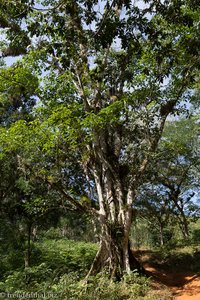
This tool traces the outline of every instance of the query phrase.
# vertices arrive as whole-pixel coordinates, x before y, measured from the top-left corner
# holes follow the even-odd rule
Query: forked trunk
[[[90,169],[94,177],[98,197],[99,207],[98,216],[101,230],[99,250],[92,265],[88,275],[95,274],[106,269],[111,277],[120,278],[126,273],[136,269],[140,271],[143,269],[134,257],[130,248],[129,235],[132,222],[132,207],[136,189],[136,183],[132,184],[132,182],[128,185],[124,185],[124,183],[128,179],[120,174],[120,163],[115,158],[114,162],[110,159],[111,155],[108,150],[113,151],[113,157],[115,157],[115,142],[112,147],[107,143],[111,136],[103,131],[102,133],[95,136],[96,138],[93,147],[95,160],[91,160]]]

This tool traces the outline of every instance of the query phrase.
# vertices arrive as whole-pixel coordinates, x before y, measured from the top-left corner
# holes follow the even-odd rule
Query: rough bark
[[[124,228],[122,228],[117,224],[105,225],[104,223],[102,230],[102,234],[98,252],[97,253],[89,272],[87,276],[93,275],[103,270],[107,270],[112,278],[120,279],[126,271],[128,273],[132,270],[136,270],[141,273],[145,273],[143,268],[134,256],[131,250],[130,244],[129,240],[124,231]]]
[[[106,269],[112,277],[120,279],[125,272],[129,272],[136,269],[141,272],[143,269],[133,255],[130,248],[129,235],[132,222],[132,206],[134,195],[134,193],[131,189],[127,191],[124,190],[119,174],[115,168],[108,160],[106,155],[106,146],[101,139],[101,144],[96,148],[95,157],[96,159],[94,164],[90,168],[95,180],[99,203],[99,217],[98,215],[101,231],[99,249],[97,253],[88,275],[95,274]]]

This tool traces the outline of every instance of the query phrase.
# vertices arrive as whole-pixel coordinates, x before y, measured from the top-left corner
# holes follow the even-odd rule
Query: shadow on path
[[[160,284],[168,287],[172,292],[175,300],[200,300],[200,277],[195,273],[191,271],[183,271],[182,269],[177,271],[177,267],[171,266],[167,266],[167,268],[160,266],[155,265],[152,261],[152,254],[155,254],[150,251],[138,251],[134,253],[135,255],[141,263],[145,269],[148,275],[156,282]]]

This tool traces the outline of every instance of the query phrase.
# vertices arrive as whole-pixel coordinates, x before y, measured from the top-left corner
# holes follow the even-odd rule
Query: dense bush
[[[97,245],[92,243],[78,242],[65,239],[55,240],[47,240],[47,239],[42,242],[38,244],[38,247],[42,253],[41,260],[41,262],[45,262],[50,268],[61,275],[67,273],[76,271],[80,272],[83,276],[87,273],[96,253],[97,249]]]

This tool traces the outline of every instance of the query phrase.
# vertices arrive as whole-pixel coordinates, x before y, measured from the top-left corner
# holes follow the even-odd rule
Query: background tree
[[[59,204],[57,201],[51,202],[51,197],[55,196],[55,191],[50,198],[49,188],[41,184],[38,190],[38,181],[30,175],[30,171],[25,166],[19,150],[8,153],[4,153],[4,156],[0,163],[1,165],[1,175],[0,192],[1,196],[0,207],[0,214],[1,221],[7,223],[2,229],[2,239],[7,247],[12,247],[18,251],[24,252],[24,263],[26,268],[30,265],[31,251],[31,241],[33,237],[33,232],[35,227],[44,223],[44,216],[48,227],[48,220],[58,220],[59,214]],[[0,71],[0,76],[1,80],[0,87],[0,103],[1,115],[0,119],[1,127],[8,131],[11,124],[17,121],[29,121],[33,120],[33,109],[36,102],[36,98],[38,90],[38,81],[37,77],[33,75],[28,67],[24,67],[19,62],[8,68],[3,65]],[[57,208],[57,214],[52,214],[53,209]],[[13,135],[13,139],[17,142],[17,136]],[[8,232],[12,239],[6,236]],[[12,143],[11,139],[8,143]]]
[[[163,210],[167,214],[174,215],[177,219],[182,232],[185,239],[189,238],[189,223],[193,220],[197,219],[199,215],[198,195],[199,181],[197,174],[199,171],[199,126],[198,115],[189,119],[181,119],[168,122],[158,148],[158,154],[150,168],[149,180],[149,184],[144,185],[139,194],[139,200],[142,196],[142,203],[145,207],[149,207],[149,210],[157,214],[157,219]],[[167,224],[163,219],[163,225]]]
[[[155,185],[150,183],[144,185],[139,189],[138,196],[136,200],[137,214],[140,219],[141,217],[147,221],[149,228],[159,236],[159,243],[161,247],[173,236],[167,238],[168,240],[165,239],[165,232],[167,231],[167,227],[170,227],[173,208],[173,203],[170,202],[168,197],[163,190],[163,186]]]
[[[176,153],[176,158],[171,155],[172,160],[168,159],[168,169],[167,176],[170,178],[171,184],[164,179],[163,184],[168,190],[169,197],[174,204],[176,209],[175,212],[179,220],[179,222],[184,238],[189,238],[188,222],[194,217],[199,215],[198,194],[199,180],[197,174],[199,171],[199,120],[198,115],[188,120],[180,120],[175,123],[174,131],[170,128],[172,124],[166,128],[166,135],[169,137],[166,139],[166,143],[169,153],[173,151],[169,149],[174,146],[174,156]],[[173,165],[177,164],[177,168]]]

